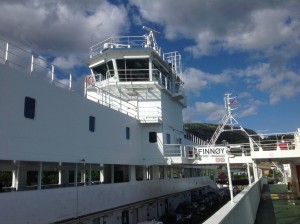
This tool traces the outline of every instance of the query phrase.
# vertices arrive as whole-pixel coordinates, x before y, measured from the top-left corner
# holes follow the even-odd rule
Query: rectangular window
[[[34,119],[35,115],[35,102],[36,100],[30,97],[25,97],[24,111],[24,115],[25,117],[30,119]]]
[[[176,140],[176,144],[182,144],[182,142],[181,138],[177,138]]]
[[[149,60],[150,59],[147,58],[143,59],[117,59],[116,62],[118,70],[119,80],[120,81],[149,81]]]
[[[149,132],[149,142],[152,143],[156,143],[157,141],[157,133],[155,132]]]
[[[89,131],[91,132],[95,132],[95,117],[91,116],[89,116]]]
[[[166,144],[171,144],[171,140],[170,135],[168,132],[166,135]]]
[[[160,179],[164,179],[165,174],[164,167],[165,166],[159,166],[159,177]]]
[[[142,181],[143,179],[143,167],[141,166],[135,166],[136,176],[136,180],[138,181]]]
[[[130,128],[128,127],[126,127],[126,139],[130,139]]]

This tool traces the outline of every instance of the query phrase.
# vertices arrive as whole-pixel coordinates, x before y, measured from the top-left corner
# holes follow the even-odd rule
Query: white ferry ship
[[[9,181],[1,183],[0,204],[1,223],[105,223],[121,224],[136,223],[156,219],[169,210],[175,209],[178,204],[191,198],[191,194],[204,192],[217,186],[213,180],[215,165],[200,165],[193,151],[193,146],[207,143],[185,131],[182,119],[182,110],[186,105],[183,82],[181,75],[181,55],[177,52],[163,53],[156,43],[154,30],[144,27],[148,33],[142,36],[111,37],[91,47],[87,64],[91,73],[86,77],[82,93],[74,92],[72,76],[34,54],[25,51],[12,44],[0,40],[0,138],[0,174],[8,177]]]

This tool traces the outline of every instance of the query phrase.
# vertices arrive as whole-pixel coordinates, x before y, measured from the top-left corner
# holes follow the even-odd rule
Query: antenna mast
[[[224,95],[224,101],[226,110],[226,114],[223,117],[220,124],[219,125],[213,135],[208,144],[211,145],[215,145],[215,144],[217,140],[220,135],[224,130],[225,125],[229,125],[232,131],[235,128],[233,127],[237,125],[239,126],[238,130],[242,130],[246,132],[247,133],[238,123],[233,116],[232,113],[233,110],[237,109],[236,104],[237,106],[237,97],[230,97],[231,95],[231,93],[227,93],[225,94]]]
[[[160,54],[160,48],[159,50],[155,37],[154,33],[155,34],[159,34],[161,33],[157,31],[146,26],[142,26],[144,27],[142,28],[150,32],[149,33],[148,35],[144,35],[146,39],[146,42],[145,46],[151,48],[152,48]]]

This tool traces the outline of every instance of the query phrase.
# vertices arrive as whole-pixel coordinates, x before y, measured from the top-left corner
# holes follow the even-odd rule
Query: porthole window
[[[33,98],[29,97],[25,97],[24,111],[24,115],[25,117],[30,119],[34,119],[35,115],[35,110],[36,100]]]
[[[126,127],[126,139],[129,140],[130,138],[130,128],[128,127]]]
[[[89,131],[91,132],[95,132],[95,117],[93,116],[89,116]]]

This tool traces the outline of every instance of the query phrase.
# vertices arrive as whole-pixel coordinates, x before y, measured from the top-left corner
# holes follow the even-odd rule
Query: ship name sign
[[[201,147],[197,148],[198,154],[201,155],[208,155],[223,156],[221,155],[225,156],[227,153],[228,149],[227,147],[217,146],[219,147],[215,147],[211,146],[213,147]]]

